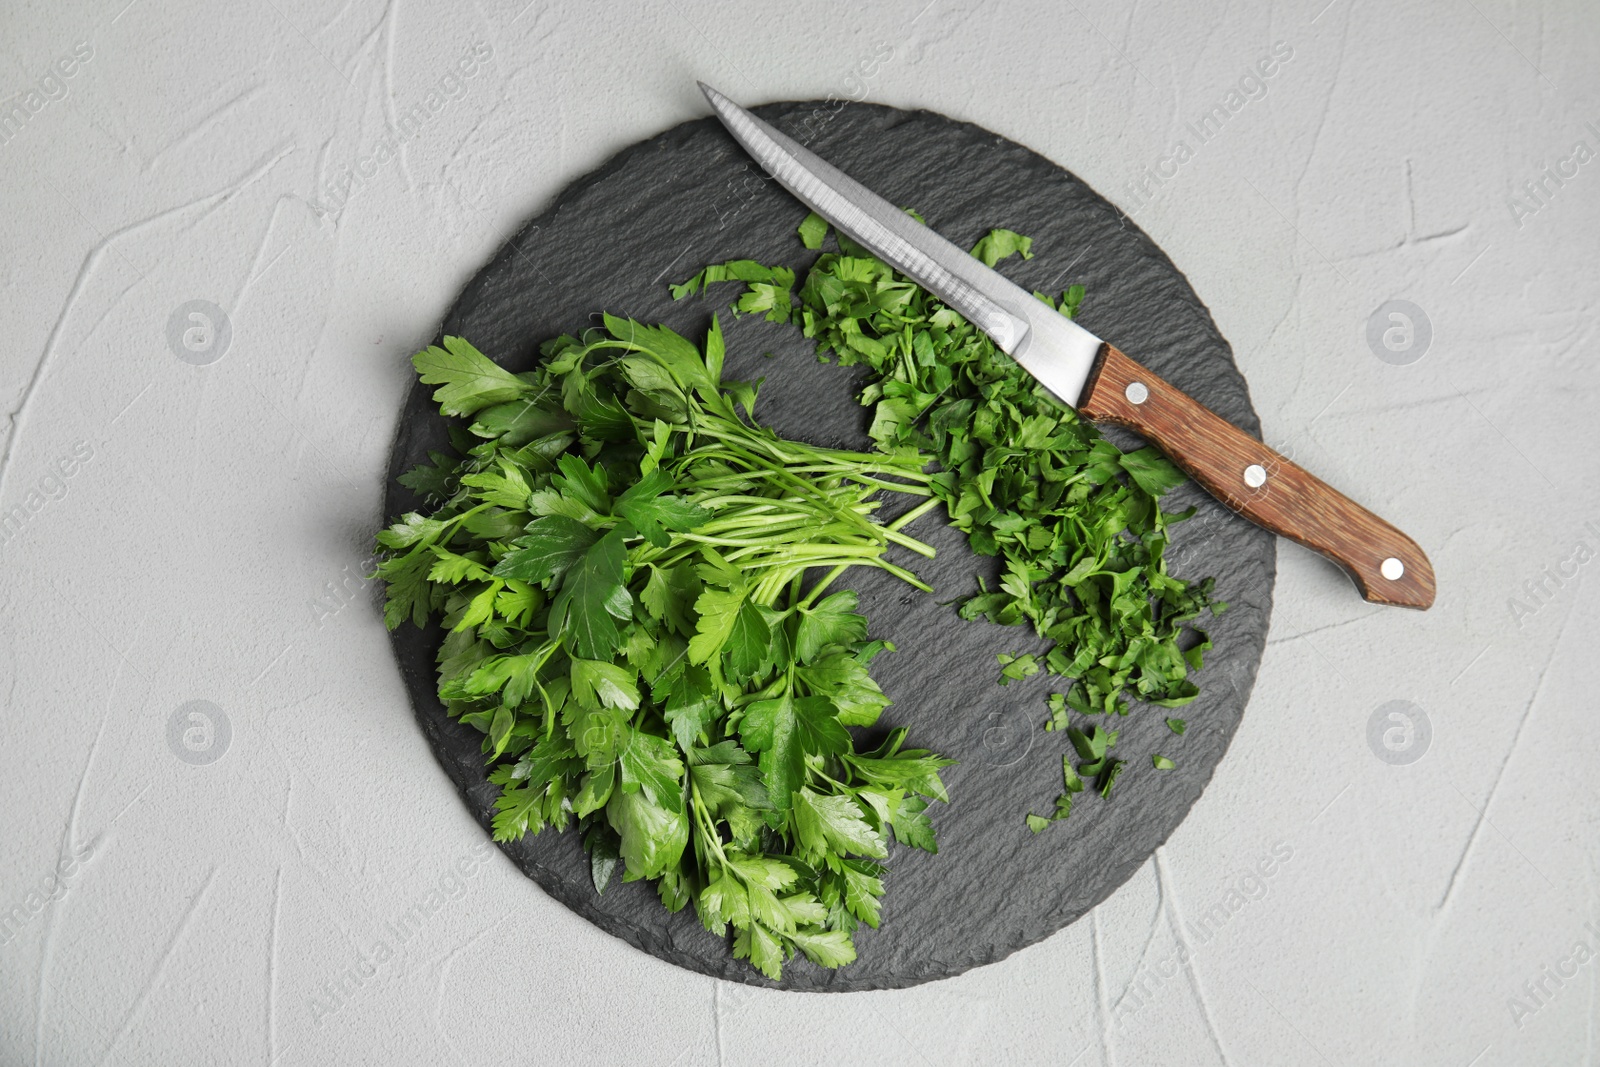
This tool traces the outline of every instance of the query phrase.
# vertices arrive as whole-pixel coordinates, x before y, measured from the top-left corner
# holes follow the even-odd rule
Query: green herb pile
[[[1191,584],[1168,574],[1164,560],[1171,526],[1194,512],[1164,513],[1158,499],[1185,477],[1152,447],[1123,452],[1063,406],[975,326],[839,233],[836,248],[818,255],[797,291],[794,269],[740,260],[710,266],[672,290],[678,299],[720,282],[741,282],[735,313],[762,313],[771,321],[792,323],[815,341],[821,358],[871,369],[859,401],[874,409],[869,435],[887,456],[932,454],[940,468],[927,484],[976,553],[1000,558],[998,588],[980,587],[960,604],[961,616],[1015,625],[1026,622],[1048,644],[1043,652],[1001,656],[1001,684],[1044,671],[1075,680],[1066,693],[1051,696],[1045,729],[1067,730],[1082,763],[1077,774],[1065,763],[1065,786],[1052,817],[1029,816],[1034,831],[1068,814],[1084,774],[1107,797],[1124,763],[1107,755],[1117,732],[1068,726],[1068,708],[1084,714],[1125,713],[1130,698],[1165,707],[1184,705],[1199,693],[1187,672],[1199,669],[1210,638],[1192,624],[1205,611],[1220,615],[1227,605],[1211,600],[1212,580]],[[1031,258],[1031,239],[1007,230],[993,230],[971,252],[989,267],[1014,254]],[[821,250],[830,227],[813,213],[798,228],[805,248]],[[1076,315],[1085,291],[1074,285],[1057,298],[1034,294],[1068,317]]]
[[[715,318],[702,348],[668,330],[606,315],[603,327],[548,342],[539,369],[511,375],[458,337],[416,355],[413,363],[445,415],[468,420],[458,460],[442,454],[400,480],[431,502],[379,534],[388,627],[438,617],[448,632],[439,653],[439,695],[452,716],[482,731],[493,783],[500,787],[493,836],[502,841],[577,822],[600,891],[622,864],[624,880],[654,879],[665,907],[675,911],[692,902],[708,930],[733,934],[733,951],[775,980],[797,950],[826,968],[854,960],[853,930],[878,925],[888,842],[936,851],[927,803],[947,799],[938,771],[952,762],[904,745],[903,728],[869,751],[857,751],[849,727],[872,726],[889,701],[869,674],[869,663],[889,646],[869,639],[852,591],[824,591],[849,566],[877,566],[927,591],[916,577],[884,557],[889,545],[932,555],[901,528],[939,504],[922,456],[909,449],[873,456],[782,441],[753,421],[755,386],[722,380],[723,338]],[[891,523],[873,521],[882,491],[928,498]]]
[[[1159,499],[1184,478],[1152,448],[1124,453],[1065,408],[963,318],[839,234],[798,284],[795,269],[741,260],[710,266],[672,291],[681,298],[723,281],[741,283],[734,310],[798,326],[827,360],[872,371],[859,399],[873,408],[871,455],[785,441],[754,422],[755,385],[723,380],[724,340],[715,316],[702,347],[667,329],[605,315],[603,326],[545,343],[539,368],[511,375],[458,337],[416,355],[414,365],[445,415],[466,420],[452,432],[460,457],[442,455],[400,479],[430,503],[379,534],[388,627],[438,618],[448,632],[439,653],[439,695],[451,715],[483,732],[491,782],[500,787],[493,833],[501,841],[577,823],[599,892],[622,866],[624,880],[652,879],[669,910],[693,904],[702,922],[772,979],[797,951],[826,968],[853,961],[857,924],[878,925],[889,841],[935,852],[928,802],[947,799],[938,771],[952,762],[906,745],[903,727],[863,752],[848,728],[874,725],[889,701],[870,675],[870,662],[890,645],[870,640],[853,592],[826,590],[850,566],[878,567],[929,593],[917,576],[885,557],[890,547],[932,556],[904,527],[941,505],[977,553],[998,558],[1000,579],[960,599],[961,616],[1032,627],[1044,650],[1000,656],[1000,684],[1045,671],[1073,681],[1049,697],[1044,729],[1066,732],[1062,791],[1050,816],[1026,816],[1035,833],[1070,814],[1074,796],[1089,787],[1108,798],[1127,763],[1110,754],[1118,732],[1070,718],[1126,712],[1131,699],[1173,708],[1198,695],[1189,675],[1212,644],[1194,620],[1227,607],[1211,600],[1211,580],[1191,585],[1166,573],[1169,528],[1192,513],[1164,513]],[[972,252],[988,265],[1031,251],[1028,237],[994,229]],[[884,493],[923,498],[893,522],[874,516]],[[798,229],[806,249],[821,250],[829,227],[813,214]],[[1047,304],[1072,317],[1085,295],[1076,285]]]

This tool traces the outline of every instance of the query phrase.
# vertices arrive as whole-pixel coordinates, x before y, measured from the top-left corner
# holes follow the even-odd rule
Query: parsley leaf
[[[544,583],[553,578],[560,578],[585,555],[598,539],[597,535],[582,523],[562,515],[546,515],[528,524],[526,534],[516,540],[517,549],[505,555],[492,571],[498,577],[515,579],[529,583]]]
[[[490,360],[464,339],[457,337],[444,337],[444,347],[431,346],[412,358],[422,384],[437,384],[441,386],[432,396],[446,415],[470,415],[482,408],[522,397],[528,390],[528,385]]]
[[[867,619],[856,612],[857,598],[854,591],[846,590],[831,595],[811,607],[801,607],[795,643],[795,654],[800,663],[810,663],[825,649],[831,646],[852,646],[866,639]]]
[[[673,496],[662,496],[671,483],[670,478],[658,468],[647,475],[623,493],[616,501],[615,512],[627,520],[654,545],[664,548],[670,545],[669,531],[680,532],[691,530],[709,519],[711,513],[689,501]]]
[[[1121,455],[1120,462],[1122,467],[1138,486],[1153,497],[1158,497],[1186,481],[1185,475],[1169,460],[1152,447],[1146,447]]]
[[[626,620],[631,612],[632,597],[624,583],[625,550],[620,530],[613,529],[588,548],[579,562],[570,569],[551,607],[551,630],[565,634],[566,645],[575,655],[592,660],[609,658],[622,642],[617,620]]]
[[[815,250],[820,248],[829,228],[827,222],[815,212],[811,212],[801,222],[798,229],[798,233],[805,248]]]
[[[795,796],[795,826],[800,845],[811,852],[820,855],[830,852],[840,855],[851,854],[881,857],[887,854],[882,835],[869,824],[859,804],[847,795],[818,793],[803,787]]]
[[[796,697],[786,692],[782,697],[754,702],[747,707],[738,732],[748,749],[760,753],[760,767],[769,796],[775,808],[786,811],[791,806],[793,795],[804,781],[806,755],[812,753],[837,756],[851,746],[850,737],[838,720],[831,703],[824,697]]]

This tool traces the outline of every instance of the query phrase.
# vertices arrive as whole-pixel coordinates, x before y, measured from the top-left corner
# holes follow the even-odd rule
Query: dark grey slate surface
[[[849,575],[877,636],[900,646],[874,663],[875,673],[894,702],[883,722],[911,726],[911,742],[963,761],[945,774],[953,803],[933,811],[941,852],[892,849],[881,929],[857,934],[858,962],[832,973],[799,958],[785,968],[784,989],[841,991],[901,987],[950,976],[1009,955],[1078,919],[1122,884],[1178,826],[1222,760],[1253,686],[1267,631],[1275,564],[1274,540],[1189,485],[1167,500],[1170,508],[1197,502],[1201,512],[1174,534],[1173,570],[1186,577],[1214,576],[1231,609],[1209,627],[1217,646],[1198,679],[1203,696],[1178,713],[1190,722],[1186,737],[1169,734],[1162,709],[1136,708],[1120,722],[1119,755],[1130,761],[1111,802],[1085,797],[1069,820],[1036,837],[1023,824],[1026,811],[1048,812],[1059,787],[1064,736],[1041,732],[1047,678],[998,687],[995,654],[1034,647],[1023,630],[962,621],[940,602],[970,590],[987,563],[967,553],[959,535],[930,518],[912,530],[939,548],[939,558],[914,567],[939,593],[927,598],[878,572]],[[799,332],[754,318],[729,321],[727,288],[705,300],[671,301],[665,284],[729,257],[800,265],[810,259],[793,234],[805,210],[761,174],[712,118],[687,123],[628,149],[566,190],[468,285],[443,326],[515,371],[531,365],[540,340],[580,328],[600,309],[669,325],[699,339],[713,309],[724,312],[730,378],[766,377],[756,415],[781,433],[824,445],[866,448],[866,412],[853,403],[853,372],[818,363]],[[983,129],[934,114],[858,104],[788,103],[756,110],[891,200],[912,207],[958,244],[970,244],[993,226],[1032,234],[1037,258],[1003,267],[1022,286],[1055,291],[1077,281],[1089,289],[1080,321],[1226,417],[1259,434],[1245,382],[1203,304],[1162,251],[1094,191],[1048,160]],[[685,911],[669,916],[646,883],[614,884],[603,897],[594,892],[577,834],[548,832],[504,847],[508,855],[547,892],[604,930],[672,963],[730,980],[771,985]],[[434,651],[441,635],[405,625],[394,634],[394,649],[423,732],[479,822],[488,828],[495,789],[486,783],[478,733],[450,721],[434,696]],[[391,463],[387,510],[394,515],[418,504],[393,478],[445,444],[444,425],[423,388],[413,388],[404,409]],[[537,957],[539,930],[530,923],[506,929]],[[1157,750],[1178,761],[1174,772],[1154,772],[1148,757]]]

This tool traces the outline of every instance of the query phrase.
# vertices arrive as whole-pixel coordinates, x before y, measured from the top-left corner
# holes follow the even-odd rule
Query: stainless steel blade
[[[1050,307],[776,129],[702,82],[700,87],[731,135],[783,186],[838,229],[931,292],[978,327],[1062,401],[1071,406],[1077,405],[1101,347],[1101,340]]]

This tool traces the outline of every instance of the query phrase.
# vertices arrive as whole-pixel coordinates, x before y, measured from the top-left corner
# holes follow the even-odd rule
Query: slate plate
[[[1078,919],[1128,879],[1176,828],[1217,768],[1245,708],[1265,643],[1275,565],[1274,539],[1188,485],[1167,499],[1170,509],[1199,504],[1197,518],[1177,528],[1170,558],[1180,577],[1216,576],[1218,592],[1233,608],[1209,626],[1216,645],[1198,679],[1203,696],[1180,712],[1190,725],[1182,739],[1169,734],[1162,709],[1136,708],[1122,721],[1118,754],[1129,762],[1112,801],[1086,796],[1069,820],[1036,837],[1025,828],[1025,812],[1048,812],[1058,791],[1064,736],[1041,732],[1047,678],[998,687],[995,654],[1037,647],[1024,630],[961,620],[942,602],[973,589],[973,577],[993,565],[968,553],[959,534],[929,517],[911,531],[938,547],[938,559],[914,567],[939,593],[929,598],[876,571],[848,575],[876,636],[900,647],[874,662],[874,673],[894,702],[883,723],[910,725],[912,743],[962,761],[945,774],[952,802],[933,811],[940,853],[893,848],[880,929],[857,933],[858,961],[833,973],[799,958],[784,967],[784,989],[841,991],[903,987],[950,976],[1009,955]],[[928,112],[814,103],[773,104],[757,112],[890,199],[917,208],[934,227],[964,246],[998,225],[1034,236],[1036,258],[1003,267],[1022,286],[1056,292],[1075,281],[1088,286],[1080,320],[1225,417],[1259,435],[1245,382],[1203,304],[1160,249],[1089,187],[1045,158],[980,128]],[[713,118],[684,124],[624,151],[570,188],[517,235],[465,289],[443,326],[515,371],[531,366],[542,339],[583,328],[600,309],[670,326],[696,340],[733,290],[675,303],[665,287],[709,263],[741,257],[800,266],[811,259],[793,234],[805,210],[754,167]],[[771,984],[697,923],[692,907],[671,916],[643,881],[595,893],[577,834],[548,832],[502,847],[546,891],[601,928],[654,955],[705,974],[752,984]],[[730,379],[766,377],[756,415],[780,433],[822,445],[866,449],[866,411],[853,403],[854,372],[819,363],[798,331],[750,316],[733,322],[724,312]],[[486,831],[496,790],[486,782],[479,733],[451,721],[435,697],[434,654],[442,633],[405,625],[394,633],[394,648],[424,734]],[[419,502],[393,479],[445,444],[445,426],[424,388],[414,387],[404,407],[391,463],[387,514],[413,509]],[[1155,773],[1148,757],[1157,750],[1177,760],[1177,770]],[[531,925],[506,932],[536,947],[539,931]]]

